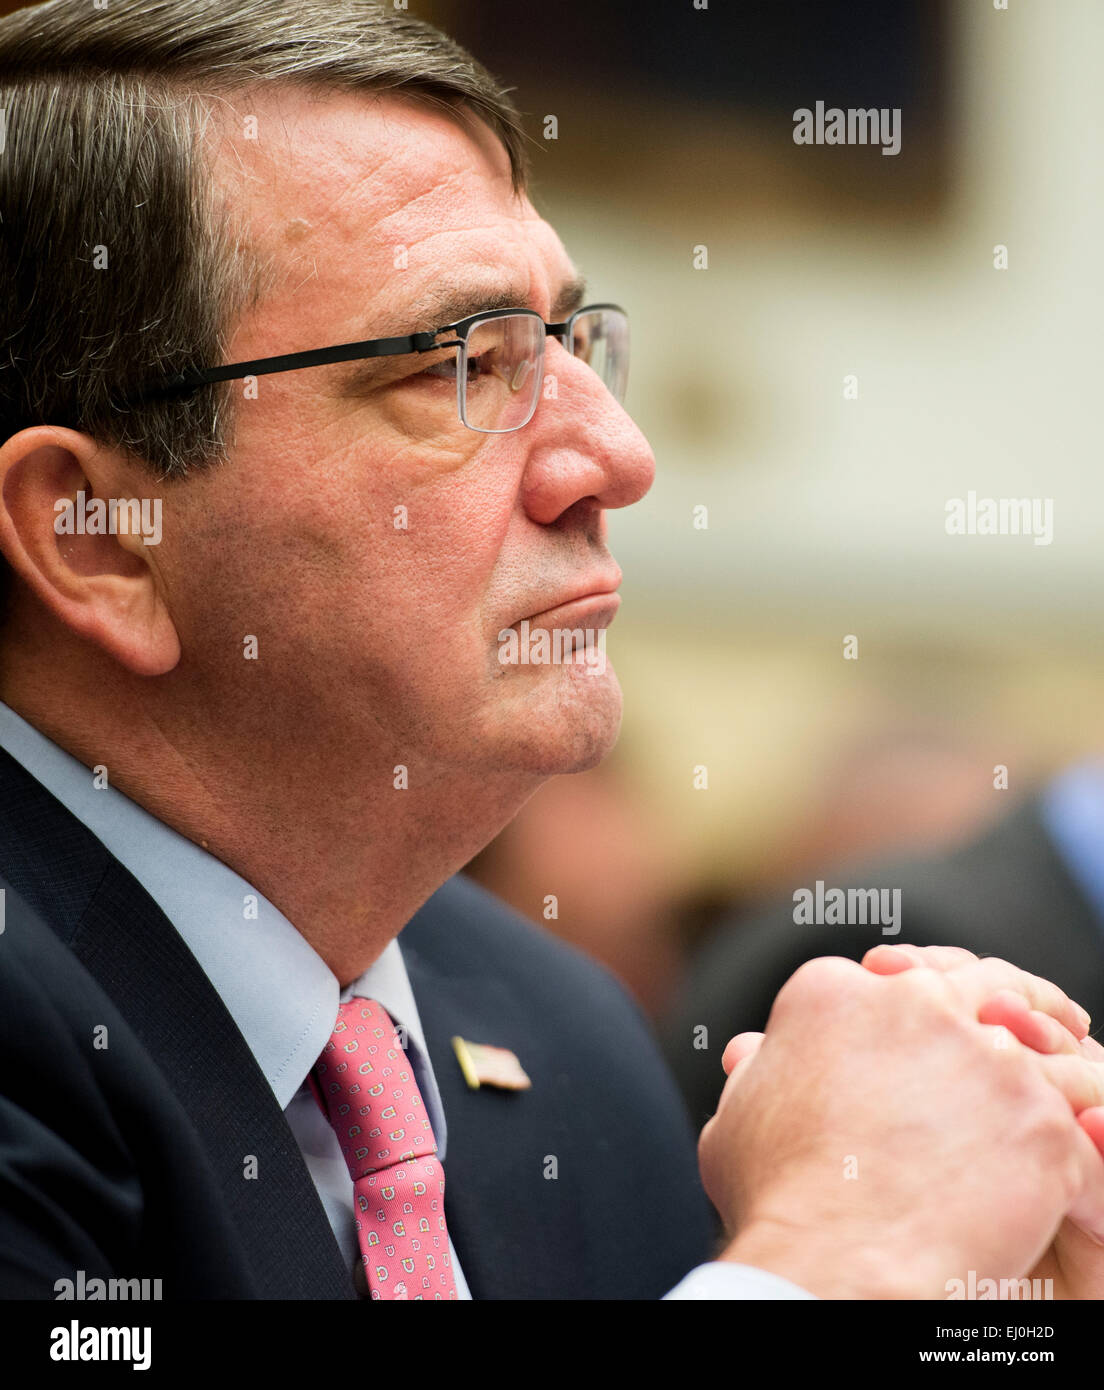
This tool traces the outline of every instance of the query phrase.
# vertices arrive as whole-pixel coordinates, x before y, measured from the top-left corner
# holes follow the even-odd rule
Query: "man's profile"
[[[0,1101],[0,1292],[43,1299],[74,1277],[162,1278],[165,1298],[660,1298],[690,1274],[680,1296],[933,1296],[969,1263],[1018,1278],[1043,1256],[1064,1219],[1089,1238],[1104,1228],[1104,1169],[1089,1134],[1104,1085],[1080,1046],[1088,1025],[1061,992],[1000,962],[916,959],[906,971],[814,962],[785,987],[764,1045],[739,1043],[721,1107],[702,1139],[703,1180],[733,1236],[717,1261],[691,1130],[650,1034],[616,983],[456,875],[548,777],[592,768],[616,741],[622,696],[613,667],[586,659],[617,610],[620,572],[606,544],[604,513],[644,496],[656,462],[621,401],[628,361],[627,312],[581,274],[529,198],[517,111],[473,58],[427,25],[362,0],[133,3],[92,15],[78,0],[55,0],[0,22],[0,81],[7,118],[0,243],[12,304],[0,366],[0,537],[7,593],[0,645],[0,867],[8,899],[0,966],[5,1074]],[[131,526],[57,530],[57,503],[160,502],[159,539]],[[886,1178],[855,1212],[824,1177],[842,1130]],[[529,1086],[470,1085],[453,1040],[512,1052]],[[559,660],[501,660],[508,633],[560,633]]]

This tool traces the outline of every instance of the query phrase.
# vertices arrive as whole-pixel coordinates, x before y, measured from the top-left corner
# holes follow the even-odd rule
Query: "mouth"
[[[621,569],[614,564],[611,568],[576,582],[572,589],[553,590],[547,606],[525,615],[512,625],[516,627],[523,621],[527,621],[530,628],[559,629],[588,628],[597,629],[609,626],[619,609],[621,600],[617,591],[622,581]]]
[[[619,594],[612,589],[588,592],[563,601],[551,607],[528,616],[527,620],[531,629],[602,629],[608,627],[618,612],[621,602]]]

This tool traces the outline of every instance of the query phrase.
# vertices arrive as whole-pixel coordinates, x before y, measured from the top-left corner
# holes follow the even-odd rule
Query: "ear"
[[[180,659],[180,644],[158,574],[155,547],[161,537],[161,499],[154,476],[144,477],[123,453],[105,449],[87,436],[59,427],[33,426],[11,437],[0,449],[0,550],[18,577],[46,608],[72,632],[97,645],[136,675],[155,676],[172,670]]]

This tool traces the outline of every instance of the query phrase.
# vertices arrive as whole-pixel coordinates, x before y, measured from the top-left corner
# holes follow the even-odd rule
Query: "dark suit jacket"
[[[793,887],[811,888],[818,877],[829,887],[901,888],[901,930],[898,936],[885,936],[878,925],[795,926],[791,899],[745,922],[726,922],[712,937],[695,964],[689,982],[663,1031],[664,1045],[695,1121],[700,1124],[714,1111],[724,1078],[719,1059],[727,1039],[739,1031],[764,1029],[777,990],[804,961],[825,954],[859,959],[872,945],[894,943],[962,945],[980,955],[995,955],[1055,982],[1093,1015],[1095,1035],[1104,1021],[1104,930],[1048,835],[1037,799],[1030,799],[973,842],[951,853],[886,859],[863,867],[809,874]],[[695,1025],[707,1024],[710,1049],[697,1052],[692,1045]]]
[[[285,1117],[233,1020],[182,939],[145,891],[89,831],[4,752],[0,751],[0,886],[6,888],[6,929],[0,937],[0,1296],[50,1298],[61,1278],[162,1278],[164,1298],[352,1299],[352,1281]],[[401,939],[448,1121],[445,1216],[474,1298],[658,1298],[709,1253],[710,1222],[685,1111],[642,1017],[607,973],[514,914],[468,880],[454,879],[413,918]],[[527,1093],[467,1089],[449,1044],[453,1034],[514,1049],[534,1083]],[[258,1176],[244,1176],[251,1155]]]

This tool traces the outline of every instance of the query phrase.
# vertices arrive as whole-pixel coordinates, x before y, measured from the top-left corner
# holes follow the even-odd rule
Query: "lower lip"
[[[620,606],[620,596],[615,593],[596,593],[575,599],[549,610],[530,616],[527,620],[531,629],[604,628],[612,622]]]

